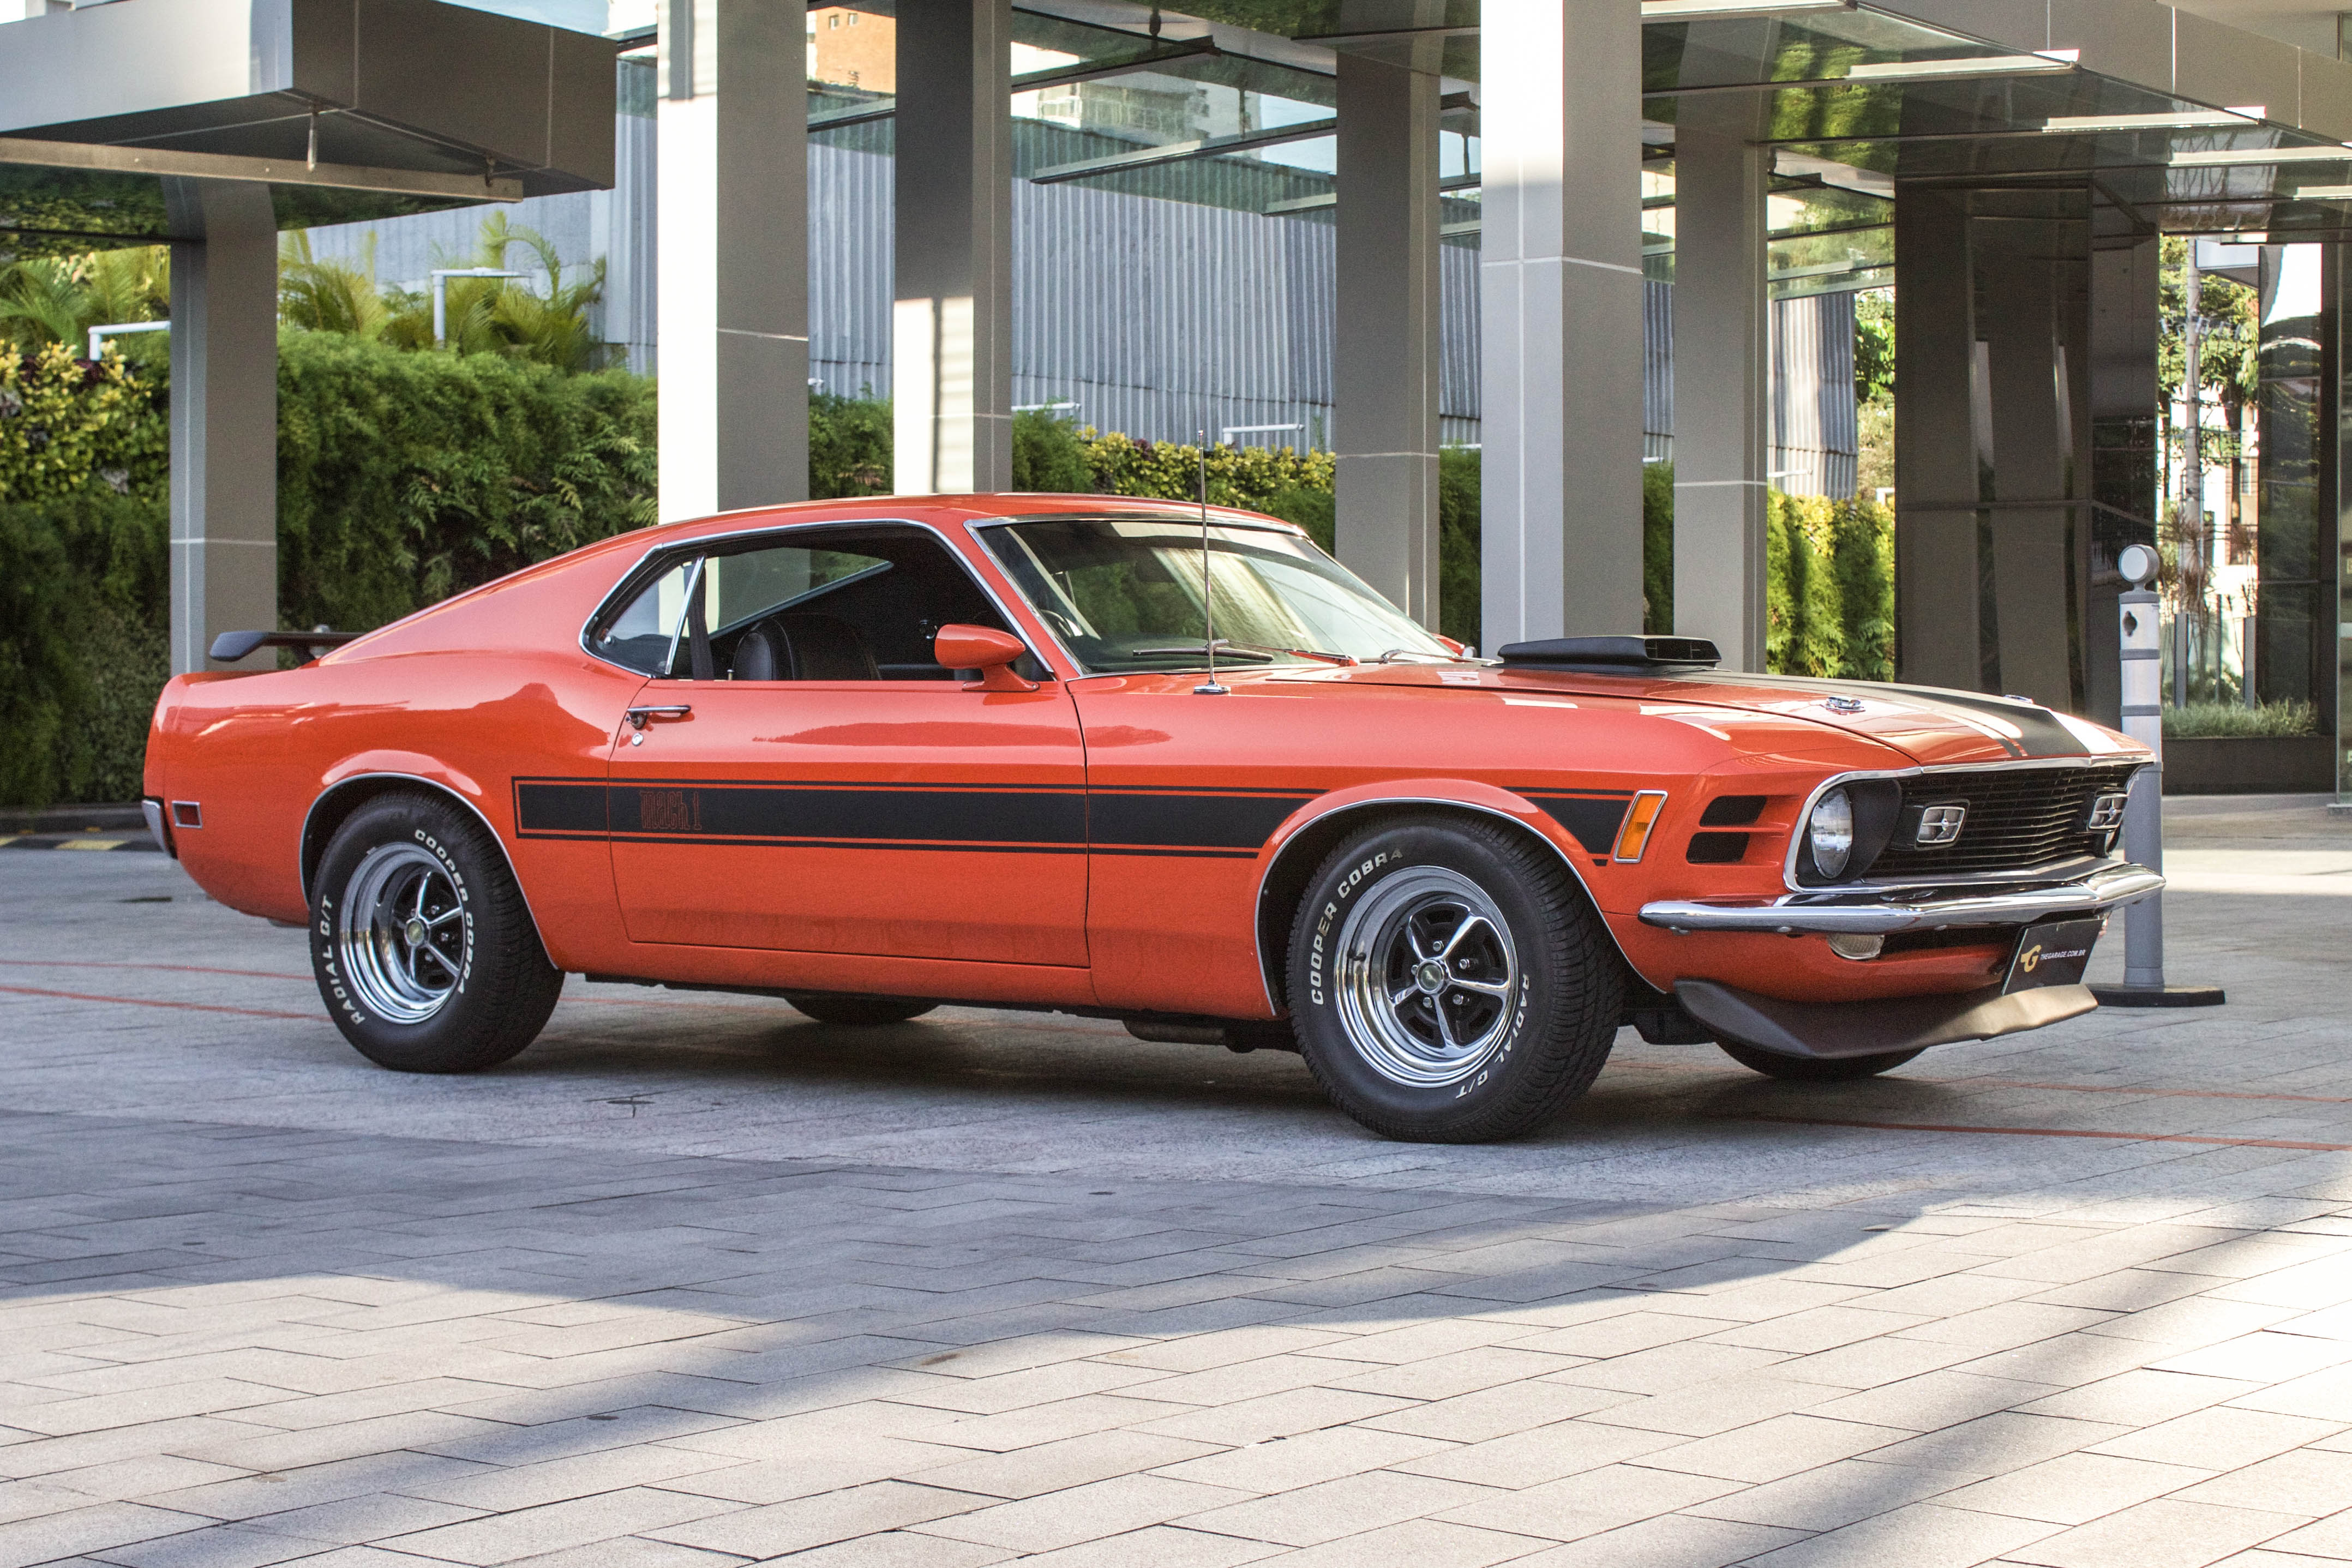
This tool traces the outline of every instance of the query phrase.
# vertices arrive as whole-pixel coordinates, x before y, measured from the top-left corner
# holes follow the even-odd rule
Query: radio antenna
[[[1196,695],[1228,695],[1229,689],[1217,681],[1215,663],[1216,641],[1213,622],[1213,585],[1211,566],[1205,430],[1197,433],[1199,463],[1198,476],[1201,529],[1201,559],[1203,579],[1204,643],[1208,671],[1206,683],[1194,688]]]

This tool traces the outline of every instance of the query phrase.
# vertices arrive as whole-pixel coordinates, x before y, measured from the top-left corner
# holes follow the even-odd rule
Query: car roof
[[[665,544],[709,536],[740,533],[750,528],[820,521],[911,520],[935,523],[983,521],[1063,516],[1131,516],[1192,520],[1200,515],[1197,504],[1160,498],[1100,495],[1004,492],[910,496],[892,495],[831,498],[745,508],[630,532],[614,538],[645,541],[656,537]],[[1295,524],[1255,511],[1213,504],[1208,509],[1211,519],[1275,527],[1303,533]]]

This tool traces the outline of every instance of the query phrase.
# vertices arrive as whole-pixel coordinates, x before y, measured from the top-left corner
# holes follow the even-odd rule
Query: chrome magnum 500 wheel
[[[1581,891],[1551,852],[1499,825],[1442,818],[1406,818],[1362,831],[1333,851],[1309,886],[1293,927],[1286,990],[1303,1056],[1335,1103],[1373,1132],[1412,1141],[1469,1142],[1510,1137],[1537,1126],[1589,1087],[1611,1048],[1621,1003],[1622,977],[1606,934]]]
[[[315,882],[310,942],[320,990],[341,1031],[364,1056],[392,1069],[427,1072],[474,1071],[509,1059],[531,1043],[554,1006],[563,977],[546,957],[520,891],[498,847],[479,823],[451,804],[420,793],[382,795],[361,807],[338,831],[321,859]]]

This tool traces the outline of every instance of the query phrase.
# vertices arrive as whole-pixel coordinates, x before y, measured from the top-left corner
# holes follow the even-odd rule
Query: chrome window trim
[[[2025,758],[1978,764],[1946,764],[1899,768],[1851,770],[1832,775],[1819,782],[1805,799],[1792,826],[1783,862],[1783,884],[1790,893],[1819,894],[1847,890],[1886,889],[2029,881],[2063,881],[2081,873],[2081,867],[2116,859],[2115,855],[2081,857],[2034,871],[2005,871],[1955,873],[1927,881],[1916,877],[1874,879],[1867,877],[1815,885],[1801,884],[1795,876],[1795,865],[1812,810],[1822,795],[1846,782],[1893,779],[1900,779],[1960,773],[1971,774],[2125,765],[2132,760],[2127,757],[2103,759],[2088,754],[2078,757]],[[2156,765],[2153,758],[2141,758],[2126,780],[2126,789],[2141,769]]]
[[[1021,621],[996,589],[972,568],[951,536],[936,525],[908,517],[879,517],[811,520],[755,527],[650,545],[627,567],[582,624],[577,640],[583,652],[598,662],[645,680],[677,678],[660,673],[649,675],[600,653],[590,643],[591,631],[656,559],[668,554],[683,553],[730,541],[785,535],[813,529],[881,526],[902,527],[919,530],[935,538],[1010,625],[1018,632]],[[1037,650],[1037,637],[1024,636],[1055,680],[1066,683],[1076,664],[1046,628],[1048,646],[1064,660],[1061,669]],[[882,685],[917,684],[878,682]]]
[[[1007,514],[971,519],[969,526],[976,529],[1023,524],[1067,520],[1126,520],[1167,521],[1198,528],[1200,521],[1200,511],[1177,503],[1156,508],[1110,509],[1098,512],[1077,510],[1032,514]],[[1286,521],[1254,514],[1229,514],[1212,507],[1209,517],[1213,525],[1284,533],[1313,540],[1303,528]]]

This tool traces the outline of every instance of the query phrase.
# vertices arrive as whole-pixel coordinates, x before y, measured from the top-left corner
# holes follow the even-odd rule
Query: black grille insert
[[[2124,789],[2139,763],[1948,771],[1901,779],[1904,807],[1895,834],[1864,873],[1873,880],[1929,878],[1964,873],[2028,871],[2083,856],[2105,852],[2111,834],[2090,832],[2085,827],[2092,801],[2097,795]],[[1967,813],[1957,840],[1946,845],[1920,845],[1914,840],[1921,806],[1964,804]]]

